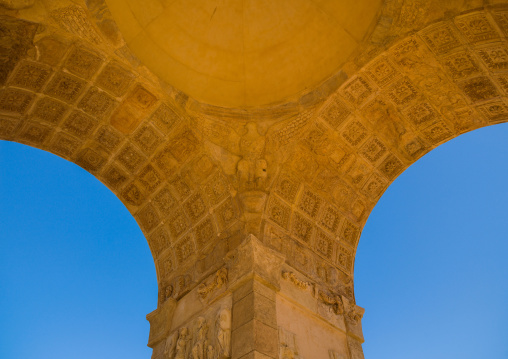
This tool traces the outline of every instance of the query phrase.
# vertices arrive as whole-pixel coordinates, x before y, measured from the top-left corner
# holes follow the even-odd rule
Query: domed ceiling
[[[368,34],[382,5],[382,0],[358,0],[354,1],[338,0],[105,0],[130,49],[148,68],[166,82],[203,103],[226,107],[249,107],[273,104],[313,89],[336,72]]]

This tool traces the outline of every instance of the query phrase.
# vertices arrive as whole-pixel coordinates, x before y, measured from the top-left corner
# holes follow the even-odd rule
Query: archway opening
[[[363,329],[366,340],[364,348],[366,358],[413,358],[508,358],[508,280],[508,238],[506,225],[508,196],[506,182],[508,178],[508,148],[506,144],[508,125],[503,124],[484,128],[462,135],[430,152],[408,169],[390,186],[373,211],[362,233],[355,264],[355,290],[357,302],[368,309],[363,320]]]
[[[145,346],[149,329],[145,316],[157,306],[157,285],[154,265],[148,245],[135,220],[114,194],[85,170],[52,154],[20,144],[0,141],[0,318],[0,358],[49,359],[69,357],[79,359],[123,357],[121,358],[149,358],[152,350]]]

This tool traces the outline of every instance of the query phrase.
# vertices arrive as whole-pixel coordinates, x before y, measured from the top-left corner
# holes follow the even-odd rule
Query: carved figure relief
[[[231,357],[231,310],[228,308],[221,308],[214,319],[207,316],[199,316],[191,323],[176,330],[168,336],[164,343],[163,356],[164,359],[226,359]]]
[[[224,286],[227,281],[227,276],[228,272],[226,268],[220,268],[222,269],[218,270],[212,282],[208,284],[202,283],[199,286],[197,291],[201,299],[205,299],[211,292]]]
[[[175,349],[175,355],[174,359],[187,359],[188,345],[188,344],[190,340],[188,330],[185,326],[179,330],[178,340],[177,338]],[[174,358],[169,358],[172,359]]]
[[[508,90],[508,50],[498,31],[508,32],[508,12],[485,1],[485,11],[464,12],[452,21],[448,19],[413,33],[390,49],[365,50],[365,59],[377,57],[364,67],[359,61],[333,90],[295,101],[299,105],[289,114],[280,108],[267,117],[246,109],[238,118],[194,112],[186,96],[173,89],[163,92],[141,67],[136,70],[108,47],[87,9],[80,6],[48,7],[50,22],[38,24],[14,18],[26,12],[7,11],[0,22],[0,84],[0,111],[8,113],[0,119],[0,134],[14,140],[48,148],[96,174],[117,193],[137,217],[149,238],[160,275],[160,304],[183,297],[193,287],[190,273],[173,273],[181,268],[196,268],[192,259],[212,258],[208,250],[227,235],[241,228],[246,232],[265,231],[264,243],[285,254],[288,264],[305,274],[282,272],[282,278],[302,291],[312,289],[324,312],[344,316],[349,324],[359,324],[363,311],[344,302],[354,300],[352,274],[355,252],[365,219],[385,189],[400,172],[434,146],[479,126],[505,121],[508,110],[505,97]],[[223,308],[214,319],[201,316],[166,339],[163,355],[171,359],[218,359],[231,357],[231,312]],[[423,0],[399,1],[401,9],[393,28],[421,26],[433,5]],[[227,286],[228,270],[223,268],[196,289],[201,300],[212,299]],[[42,5],[32,0],[0,0],[1,9],[22,10],[36,4],[30,13]],[[299,358],[294,338],[282,340],[280,358]],[[314,107],[304,104],[313,96],[322,96]],[[307,277],[325,287],[316,293],[316,284],[299,279]]]
[[[246,133],[241,137],[239,147],[242,158],[237,164],[237,173],[240,191],[259,190],[265,189],[264,188],[267,176],[267,162],[264,158],[265,138],[258,134],[256,123],[250,123],[246,125]]]
[[[351,322],[356,325],[357,324],[358,324],[362,317],[362,314],[357,312],[358,311],[352,310],[347,313],[347,315],[348,317]]]
[[[281,149],[295,142],[304,132],[308,119],[304,114],[300,116],[282,121],[268,128],[259,125],[253,122],[246,123],[243,127],[239,126],[235,129],[224,123],[204,118],[197,119],[195,125],[200,128],[204,136],[209,143],[207,145],[215,157],[221,164],[226,175],[230,176],[237,193],[238,198],[243,210],[242,220],[245,221],[251,233],[255,233],[259,230],[260,214],[263,210],[267,197],[267,193],[275,177],[277,168],[281,161]]]
[[[212,345],[208,345],[207,352],[207,359],[216,359],[217,357],[216,351],[214,347]]]
[[[218,347],[219,353],[222,358],[229,358],[231,355],[231,311],[228,309],[221,309],[218,315],[216,323],[217,323],[217,333]]]
[[[168,283],[160,292],[160,302],[161,304],[168,300],[170,298],[172,298],[174,290],[173,285],[169,284]]]
[[[208,339],[207,341],[208,327],[205,318],[199,316],[198,320],[198,324],[196,336],[197,336],[196,340],[192,348],[192,359],[207,359],[208,347]]]
[[[354,325],[360,324],[359,323],[363,316],[364,312],[363,308],[361,308],[353,304],[352,304],[346,314],[347,319]]]
[[[178,337],[177,333],[174,333],[168,337],[165,342],[164,352],[164,358],[171,359],[175,358],[176,352],[176,345]]]
[[[191,280],[190,276],[186,275],[177,276],[177,277],[163,288],[164,294],[160,297],[167,299],[170,297],[175,299],[179,299],[185,294],[189,292],[191,284]],[[163,275],[160,276],[163,277]]]

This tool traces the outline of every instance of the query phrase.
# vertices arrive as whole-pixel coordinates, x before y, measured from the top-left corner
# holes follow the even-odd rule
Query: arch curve
[[[220,222],[222,212],[230,210],[234,206],[228,187],[229,180],[224,176],[216,161],[205,152],[202,135],[193,130],[189,118],[178,101],[178,94],[165,89],[141,66],[136,67],[121,43],[115,47],[104,45],[107,41],[82,8],[70,6],[51,10],[46,20],[40,24],[7,15],[3,16],[0,26],[2,38],[9,46],[0,50],[8,60],[0,70],[0,140],[14,141],[50,152],[82,167],[106,185],[121,201],[135,218],[146,237],[153,255],[160,283],[190,256],[199,252],[224,228]],[[76,24],[67,21],[76,21],[88,30],[87,37],[75,32]],[[221,180],[223,184],[222,192],[216,194],[210,184]],[[228,226],[239,219],[235,211]],[[55,28],[55,22],[69,32]],[[199,236],[210,236],[199,242]]]
[[[437,1],[385,2],[380,20],[368,39],[361,44],[360,54],[344,65],[341,71],[316,89],[288,102],[267,108],[235,109],[203,105],[155,77],[128,49],[102,1],[91,2],[88,9],[70,2],[46,2],[37,18],[29,17],[27,12],[2,12],[1,33],[8,46],[0,49],[6,60],[0,70],[0,139],[20,142],[52,152],[81,166],[106,184],[133,214],[147,238],[155,260],[160,288],[186,281],[186,272],[192,272],[194,285],[222,264],[224,255],[246,232],[261,236],[265,244],[285,254],[287,262],[315,280],[354,300],[353,285],[354,257],[362,229],[372,208],[396,177],[427,152],[464,132],[506,121],[508,85],[508,8],[501,2],[484,7],[482,1],[453,1],[446,6]]]
[[[337,289],[344,291],[343,284],[353,279],[354,257],[362,229],[371,211],[388,186],[409,166],[434,148],[468,131],[508,121],[507,92],[508,48],[506,44],[507,29],[506,24],[507,8],[498,6],[463,13],[432,24],[398,41],[370,61],[341,85],[318,110],[305,132],[293,147],[271,195],[282,202],[273,206],[290,213],[291,219],[282,225],[286,234],[296,239],[294,249],[302,242],[326,265],[338,269],[346,279]],[[267,206],[267,218],[280,229],[281,224],[273,214],[273,207]],[[319,277],[319,265],[308,271]],[[332,286],[334,282],[323,276]]]
[[[505,15],[507,10],[493,9],[465,13],[449,20],[438,22],[399,42],[371,61],[357,74],[341,87],[336,95],[323,107],[319,118],[328,128],[332,127],[349,145],[353,145],[360,155],[374,166],[361,189],[374,205],[391,182],[408,167],[426,153],[443,143],[471,130],[507,121],[506,84],[507,56]]]
[[[129,348],[121,347],[128,336],[132,338],[131,351],[143,356],[151,354],[143,347],[148,325],[140,314],[152,309],[157,297],[157,285],[154,265],[146,242],[136,222],[109,189],[79,167],[47,152],[14,142],[0,141],[0,188],[2,225],[0,265],[2,269],[2,328],[7,334],[1,353],[6,357],[60,356],[73,350],[76,356],[92,357],[119,350],[128,355]],[[17,346],[16,339],[21,338],[27,345]],[[66,328],[64,333],[57,328]]]

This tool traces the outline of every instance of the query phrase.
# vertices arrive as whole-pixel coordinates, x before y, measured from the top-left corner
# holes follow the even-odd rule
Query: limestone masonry
[[[355,253],[362,228],[380,196],[399,174],[433,148],[465,132],[506,121],[508,112],[508,1],[454,0],[257,0],[0,0],[0,139],[19,142],[51,152],[86,169],[111,189],[137,220],[152,250],[159,287],[158,307],[146,317],[151,325],[148,344],[153,350],[152,359],[363,359],[361,319],[365,310],[356,304],[353,283]]]

